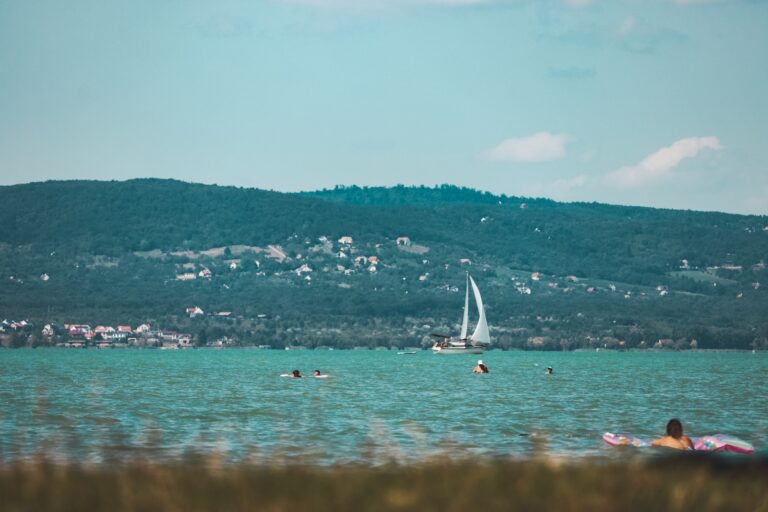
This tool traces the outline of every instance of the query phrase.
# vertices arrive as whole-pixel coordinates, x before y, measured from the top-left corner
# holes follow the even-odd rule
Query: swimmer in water
[[[314,377],[321,377],[321,373],[320,370],[315,370],[314,373]]]
[[[481,374],[485,374],[490,372],[487,366],[483,364],[482,360],[478,360],[477,365],[472,369],[473,373]]]
[[[693,449],[693,443],[688,437],[683,434],[683,426],[679,419],[672,419],[667,423],[666,430],[666,436],[652,441],[652,446],[664,447],[684,450]]]
[[[303,376],[298,369],[294,370],[293,369],[291,376],[293,378],[303,378]]]
[[[547,367],[546,372],[546,374],[550,375],[553,374],[553,368],[551,367]]]

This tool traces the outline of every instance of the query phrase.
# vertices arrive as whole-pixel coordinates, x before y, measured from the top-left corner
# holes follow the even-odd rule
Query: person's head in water
[[[546,372],[548,374],[552,374],[553,372],[553,368],[551,367],[547,367]]]
[[[314,373],[315,376],[320,376],[321,374],[320,370],[315,370]]]
[[[667,435],[676,439],[680,439],[683,435],[683,427],[681,421],[673,418],[667,423],[666,428],[666,433]]]
[[[299,370],[297,369],[292,371],[292,376],[298,378],[302,377]]]

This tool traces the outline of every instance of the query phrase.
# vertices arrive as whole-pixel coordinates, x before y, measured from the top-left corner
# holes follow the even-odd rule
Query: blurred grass
[[[140,463],[86,466],[74,464],[55,464],[44,460],[21,462],[0,467],[0,509],[4,512],[29,511],[262,511],[426,511],[593,510],[640,511],[735,510],[768,511],[768,458],[674,456],[650,460],[622,462],[588,462],[553,463],[545,460],[479,462],[438,460],[413,465],[376,467],[339,467],[222,465],[215,459],[193,459],[173,464]]]

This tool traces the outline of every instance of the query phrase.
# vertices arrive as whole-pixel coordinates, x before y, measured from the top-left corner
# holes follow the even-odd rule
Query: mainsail
[[[471,337],[472,342],[477,343],[486,344],[490,344],[490,336],[484,308],[481,296],[478,288],[472,277],[468,275],[468,278],[471,285],[478,310],[479,317],[477,325]],[[466,337],[466,324],[463,324],[462,329],[462,335]],[[467,317],[467,309],[468,303],[465,306],[465,322]]]
[[[465,295],[465,301],[463,314],[463,318],[459,340],[464,340],[467,338],[468,326],[468,320],[469,298],[469,285],[467,281],[467,285]],[[466,275],[469,281],[469,274]]]

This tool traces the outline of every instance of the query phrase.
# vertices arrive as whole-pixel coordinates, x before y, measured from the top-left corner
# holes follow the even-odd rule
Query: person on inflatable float
[[[694,448],[692,441],[688,437],[683,434],[683,427],[681,421],[673,418],[667,423],[666,430],[666,436],[652,441],[652,446],[666,447],[669,448],[685,450]]]

